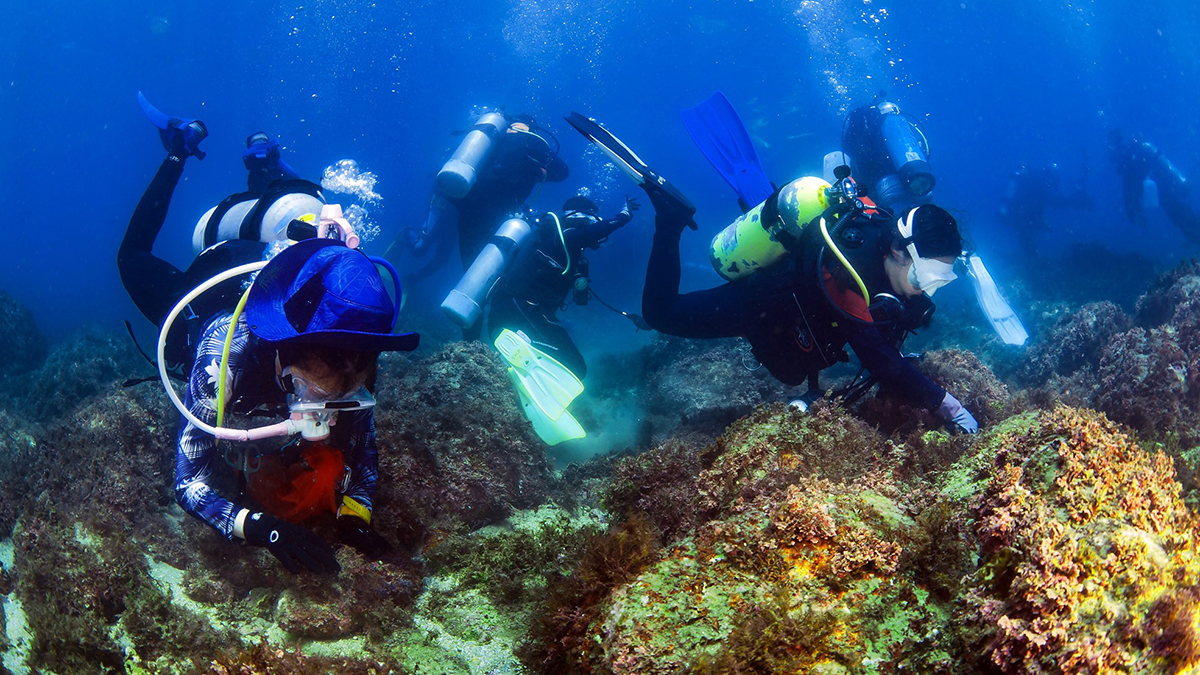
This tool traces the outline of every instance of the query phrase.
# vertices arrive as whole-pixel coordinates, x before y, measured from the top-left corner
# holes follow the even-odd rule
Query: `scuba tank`
[[[193,234],[193,248],[197,255],[217,243],[237,239],[267,243],[288,240],[288,226],[295,220],[316,223],[325,203],[319,187],[310,182],[302,180],[275,181],[260,197],[250,193],[240,193],[229,197],[208,211],[199,219]]]
[[[757,270],[774,264],[794,250],[805,226],[829,207],[825,191],[831,187],[825,180],[815,177],[802,177],[782,187],[773,195],[738,218],[714,237],[711,246],[710,258],[715,269],[724,278],[731,281],[746,276]]]
[[[490,158],[496,145],[495,138],[508,129],[509,124],[505,116],[497,111],[481,115],[473,127],[465,136],[453,155],[443,166],[437,176],[436,183],[439,189],[448,197],[458,199],[465,197],[475,184],[479,172]]]
[[[441,308],[448,318],[464,329],[474,325],[480,317],[483,307],[492,289],[533,232],[532,227],[523,217],[511,217],[502,224],[465,273],[462,278],[441,304]]]
[[[901,113],[899,107],[892,103],[884,101],[876,105],[882,116],[879,122],[879,132],[900,182],[913,196],[924,197],[931,192],[936,182],[928,161],[928,147],[925,137],[915,123]],[[877,187],[876,195],[885,193]]]

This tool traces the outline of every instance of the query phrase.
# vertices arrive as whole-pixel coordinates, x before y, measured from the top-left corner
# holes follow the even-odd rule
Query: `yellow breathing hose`
[[[218,377],[217,404],[217,428],[222,427],[225,408],[228,360],[235,331],[239,319],[247,302],[252,284],[242,295],[232,315],[222,351],[222,355]]]
[[[870,298],[868,290],[857,272],[841,252],[832,239],[827,228],[826,220],[823,215],[820,220],[820,229],[826,243],[841,263],[849,272],[857,284],[867,306],[870,307]]]

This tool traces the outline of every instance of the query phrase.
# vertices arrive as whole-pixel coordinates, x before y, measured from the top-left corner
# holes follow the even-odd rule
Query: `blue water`
[[[201,117],[209,126],[206,161],[190,160],[156,251],[182,267],[191,260],[190,235],[200,214],[246,184],[239,156],[245,136],[261,128],[281,138],[288,163],[314,180],[331,163],[348,157],[378,175],[383,206],[372,213],[383,234],[370,246],[379,252],[401,227],[423,221],[433,174],[457,141],[449,132],[467,126],[471,107],[485,105],[532,113],[556,131],[573,176],[540,192],[536,207],[550,210],[581,188],[591,189],[608,213],[634,188],[560,119],[573,109],[598,118],[692,197],[703,231],[685,236],[685,285],[704,287],[718,282],[706,263],[707,240],[738,213],[732,193],[698,153],[679,120],[679,111],[722,89],[742,113],[776,182],[820,169],[823,154],[837,148],[842,114],[882,90],[922,121],[932,144],[937,203],[969,216],[969,235],[1002,263],[1015,252],[993,217],[1008,174],[1025,162],[1059,161],[1068,181],[1077,179],[1086,150],[1095,212],[1054,212],[1055,229],[1043,249],[1051,254],[1079,241],[1101,241],[1115,250],[1140,252],[1164,264],[1195,253],[1159,212],[1144,230],[1128,225],[1104,142],[1108,128],[1139,131],[1162,148],[1187,176],[1200,176],[1196,97],[1200,82],[1200,14],[1189,1],[1143,2],[737,1],[672,2],[515,0],[377,3],[354,1],[198,3],[129,1],[118,3],[15,0],[0,26],[0,175],[7,197],[1,286],[33,309],[44,332],[55,338],[86,322],[119,329],[122,317],[149,331],[120,285],[113,260],[129,215],[164,155],[156,135],[135,104],[138,89],[169,114]],[[595,286],[611,302],[637,307],[653,223],[645,212],[591,259]],[[616,316],[592,306],[567,313],[570,322],[613,330],[577,332],[585,352],[607,333],[623,340],[633,332]],[[457,267],[429,285],[451,284]]]

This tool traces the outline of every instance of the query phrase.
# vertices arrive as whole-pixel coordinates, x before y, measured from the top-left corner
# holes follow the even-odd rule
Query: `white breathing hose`
[[[287,420],[276,424],[249,430],[232,429],[215,427],[204,422],[197,417],[183,404],[171,382],[166,365],[165,353],[168,334],[173,323],[180,313],[197,297],[226,280],[261,269],[266,266],[267,261],[259,261],[239,266],[217,275],[197,287],[180,299],[166,318],[161,328],[157,345],[157,357],[159,373],[164,387],[173,404],[188,421],[201,430],[222,440],[237,441],[249,441],[299,433],[308,425],[306,420]],[[229,330],[234,330],[235,326],[230,325]]]

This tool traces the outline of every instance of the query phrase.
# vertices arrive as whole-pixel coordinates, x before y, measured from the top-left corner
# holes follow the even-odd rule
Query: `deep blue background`
[[[157,136],[135,104],[138,89],[167,113],[204,118],[211,132],[205,162],[189,161],[157,251],[181,266],[190,261],[190,234],[198,216],[222,198],[245,187],[240,152],[245,135],[262,127],[280,137],[292,166],[313,179],[329,164],[345,157],[378,174],[385,206],[374,213],[385,234],[372,245],[379,252],[402,226],[423,220],[433,174],[457,141],[448,132],[466,126],[473,105],[501,105],[545,119],[562,140],[572,178],[544,190],[535,206],[550,210],[581,186],[597,190],[607,211],[634,189],[560,120],[571,109],[597,117],[692,197],[700,209],[701,234],[685,236],[686,285],[715,285],[705,254],[710,236],[738,213],[731,192],[694,148],[677,113],[722,89],[752,129],[770,174],[778,181],[820,169],[823,154],[837,147],[842,113],[882,89],[924,123],[932,143],[938,203],[969,216],[970,235],[1003,266],[1009,239],[992,222],[1006,175],[1025,162],[1059,161],[1069,181],[1079,176],[1081,148],[1090,158],[1094,213],[1058,212],[1049,253],[1075,241],[1102,241],[1115,250],[1138,250],[1164,265],[1194,252],[1158,212],[1147,229],[1134,229],[1125,221],[1103,138],[1112,126],[1145,133],[1189,176],[1200,175],[1197,103],[1200,80],[1200,14],[1188,0],[1151,3],[892,1],[550,1],[368,2],[345,0],[293,3],[97,2],[16,0],[0,25],[0,183],[5,189],[5,240],[0,286],[31,307],[44,331],[55,337],[86,321],[118,329],[120,318],[138,318],[117,279],[114,256],[129,216],[163,155]],[[591,257],[595,285],[611,301],[636,308],[652,224],[645,213]],[[568,320],[631,335],[625,324],[596,306],[568,312]],[[451,274],[420,290],[433,299],[453,280]],[[585,350],[611,331],[580,331]],[[434,311],[419,301],[408,311]]]

